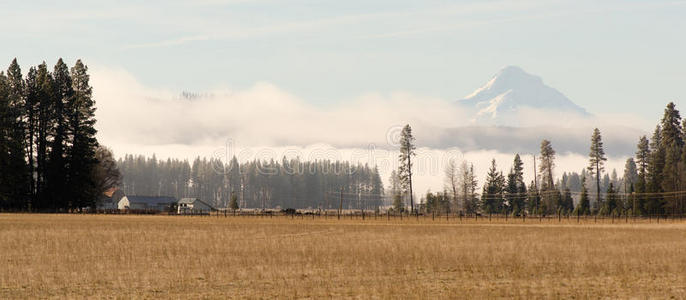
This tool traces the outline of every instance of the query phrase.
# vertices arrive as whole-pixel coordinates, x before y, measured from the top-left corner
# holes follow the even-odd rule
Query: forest
[[[79,60],[70,69],[60,58],[51,71],[45,62],[37,66],[30,67],[25,77],[15,58],[5,73],[0,71],[0,209],[8,211],[71,211],[93,206],[104,190],[118,184],[118,178],[110,151],[100,146],[96,138],[95,119],[95,105],[89,80],[88,67]]]
[[[606,158],[600,130],[595,128],[590,136],[588,165],[579,172],[564,173],[555,180],[555,161],[556,153],[551,142],[543,139],[537,159],[536,179],[527,185],[523,179],[524,172],[520,155],[516,154],[508,173],[498,171],[497,163],[493,159],[480,194],[476,190],[478,185],[471,164],[463,162],[459,165],[452,160],[446,167],[444,192],[430,193],[423,197],[428,211],[461,211],[469,214],[478,213],[486,214],[539,215],[559,214],[616,216],[683,215],[685,211],[684,203],[686,182],[686,121],[682,119],[674,103],[669,103],[651,137],[643,136],[638,138],[635,156],[627,158],[621,178],[615,170],[608,174],[605,169]],[[391,190],[395,194],[394,206],[399,210],[405,203],[400,200],[406,191],[396,186],[400,178],[391,178]]]
[[[334,209],[342,205],[344,209],[373,209],[382,205],[383,185],[378,171],[375,167],[328,160],[304,161],[297,158],[265,161],[256,160],[240,164],[235,157],[227,164],[217,159],[196,158],[193,162],[175,159],[159,160],[153,155],[150,159],[143,156],[126,155],[117,162],[123,176],[121,187],[126,195],[174,196],[178,199],[185,197],[198,197],[217,207],[228,207],[228,202],[233,194],[237,198],[239,207],[250,208],[309,208]],[[341,204],[341,195],[345,196]]]

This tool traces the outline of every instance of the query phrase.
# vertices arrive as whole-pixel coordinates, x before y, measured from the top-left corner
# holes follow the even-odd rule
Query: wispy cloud
[[[217,30],[216,27],[198,33],[160,41],[127,45],[123,49],[130,49],[164,47],[181,45],[192,42],[214,40],[252,38],[275,35],[310,32],[321,32],[336,26],[342,27],[364,23],[379,24],[407,24],[411,22],[430,23],[427,25],[415,25],[416,28],[403,31],[394,31],[395,26],[391,26],[387,29],[377,28],[370,31],[382,31],[377,33],[361,36],[362,38],[381,37],[388,37],[437,31],[454,30],[459,28],[470,27],[501,22],[509,22],[526,18],[502,18],[494,20],[472,20],[467,17],[471,14],[478,14],[498,12],[523,12],[550,2],[532,1],[519,1],[515,3],[510,1],[495,1],[491,2],[484,2],[457,4],[413,10],[386,11],[323,17],[306,20],[288,21],[275,21],[271,24],[259,26],[239,25],[234,24],[225,26]],[[436,24],[446,20],[450,21],[444,24]],[[441,20],[435,20],[438,16]]]

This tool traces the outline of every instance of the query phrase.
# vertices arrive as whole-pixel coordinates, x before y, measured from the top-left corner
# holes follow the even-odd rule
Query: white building
[[[197,198],[184,198],[179,200],[177,204],[177,214],[209,214],[211,211],[216,210],[215,208],[203,201]]]

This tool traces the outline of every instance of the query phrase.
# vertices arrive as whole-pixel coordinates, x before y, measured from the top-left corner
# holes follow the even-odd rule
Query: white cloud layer
[[[620,174],[627,156],[641,131],[616,126],[606,121],[590,120],[568,120],[534,111],[521,112],[528,128],[489,128],[469,127],[469,114],[448,101],[398,92],[390,95],[368,94],[332,107],[316,107],[268,83],[259,83],[246,90],[219,89],[194,97],[181,97],[182,93],[146,87],[124,70],[95,67],[91,75],[97,106],[99,141],[114,149],[116,155],[131,154],[155,154],[160,158],[173,157],[191,159],[195,157],[227,157],[227,142],[230,155],[237,154],[241,160],[280,158],[284,156],[299,156],[305,159],[329,158],[356,161],[378,165],[385,181],[397,164],[397,137],[401,125],[411,123],[419,145],[415,179],[418,194],[429,190],[440,190],[443,186],[443,167],[449,158],[464,159],[474,163],[477,174],[482,179],[493,157],[504,172],[508,171],[515,152],[526,154],[535,152],[542,138],[550,138],[558,150],[557,169],[558,175],[565,171],[579,171],[585,167],[587,143],[592,126],[608,127],[606,145],[619,144],[623,149],[608,160],[608,170],[617,169]],[[524,156],[526,170],[534,170],[530,156]],[[531,180],[534,172],[528,171],[526,180]]]

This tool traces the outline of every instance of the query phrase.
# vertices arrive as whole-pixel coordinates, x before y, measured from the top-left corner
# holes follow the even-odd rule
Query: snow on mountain
[[[590,117],[589,113],[583,108],[574,103],[557,90],[544,84],[541,78],[527,73],[517,66],[508,66],[501,70],[486,84],[458,102],[461,106],[474,112],[473,123],[480,125],[517,126],[521,117],[518,113],[526,109],[532,109],[546,111],[557,115],[562,114],[578,117]]]

